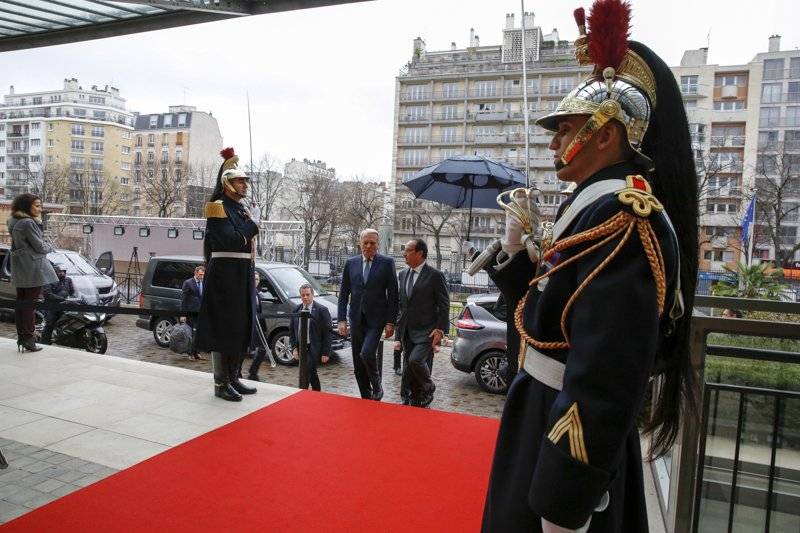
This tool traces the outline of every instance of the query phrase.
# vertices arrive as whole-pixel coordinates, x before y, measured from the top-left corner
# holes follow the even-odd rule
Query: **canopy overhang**
[[[246,16],[358,2],[366,0],[133,0],[119,1],[97,0],[0,0],[0,52],[70,43],[156,30]]]

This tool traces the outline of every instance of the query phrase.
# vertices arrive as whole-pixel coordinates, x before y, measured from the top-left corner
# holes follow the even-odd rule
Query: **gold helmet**
[[[580,83],[562,100],[553,112],[536,121],[539,126],[554,132],[558,130],[559,117],[570,115],[589,115],[589,119],[575,136],[560,158],[560,165],[567,166],[597,130],[611,120],[616,120],[624,126],[630,147],[637,155],[637,160],[649,171],[653,166],[652,160],[641,151],[641,144],[648,127],[652,110],[657,105],[655,76],[646,62],[627,46],[630,27],[630,4],[625,0],[595,0],[588,17],[589,29],[587,34],[585,13],[583,8],[576,9],[574,15],[581,34],[575,43],[577,61],[581,65],[595,65],[592,74]]]
[[[219,182],[218,185],[232,193],[237,194],[234,188],[230,183],[231,180],[239,178],[249,179],[248,175],[238,167],[239,157],[234,152],[234,148],[230,147],[222,150],[220,153],[224,160],[219,170],[218,177]]]

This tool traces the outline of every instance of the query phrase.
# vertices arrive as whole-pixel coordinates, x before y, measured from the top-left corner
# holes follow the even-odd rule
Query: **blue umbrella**
[[[472,208],[499,209],[496,199],[497,195],[508,189],[527,186],[527,181],[523,172],[502,162],[492,160],[483,156],[459,155],[444,160],[421,170],[412,176],[404,179],[403,184],[409,188],[417,198],[437,202],[457,208],[469,208],[471,216]]]

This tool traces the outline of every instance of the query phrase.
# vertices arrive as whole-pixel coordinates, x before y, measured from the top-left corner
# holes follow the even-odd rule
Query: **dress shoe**
[[[419,403],[419,407],[427,407],[431,404],[433,400],[434,394],[436,388],[434,384],[431,384],[431,388],[424,394]]]
[[[224,400],[229,401],[242,401],[242,396],[228,383],[215,383],[215,396]]]
[[[374,389],[372,394],[371,399],[375,401],[380,401],[383,397],[384,393],[382,387],[380,387],[376,390],[375,391]]]
[[[395,368],[394,371],[396,375],[401,376],[402,376],[403,373],[401,368]]]
[[[260,380],[257,374],[249,374],[247,378],[247,379],[251,381],[255,381],[260,382]]]

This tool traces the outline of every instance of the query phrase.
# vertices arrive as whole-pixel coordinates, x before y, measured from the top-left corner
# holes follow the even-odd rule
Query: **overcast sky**
[[[520,1],[500,0],[379,0],[368,2],[244,18],[102,40],[0,54],[0,89],[6,95],[10,84],[20,93],[60,88],[64,78],[77,77],[83,86],[112,84],[119,88],[130,109],[144,113],[166,112],[168,105],[185,103],[213,113],[219,122],[225,145],[233,145],[246,162],[248,153],[246,91],[250,93],[255,157],[266,152],[283,161],[293,158],[321,159],[335,168],[341,179],[357,175],[383,180],[390,177],[395,79],[399,69],[411,58],[413,38],[421,35],[430,51],[448,49],[452,40],[463,49],[473,26],[483,45],[500,44],[506,13],[514,12],[519,25]],[[764,0],[750,4],[718,0],[674,0],[670,2],[634,1],[632,38],[648,44],[672,66],[679,63],[683,50],[705,46],[710,33],[709,63],[740,64],[749,62],[756,53],[766,51],[769,34],[782,34],[782,50],[797,49],[800,43],[796,13],[788,0]],[[535,24],[547,33],[557,27],[562,39],[574,39],[578,33],[571,16],[575,1],[527,2],[525,7],[536,14]]]

